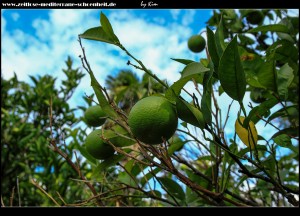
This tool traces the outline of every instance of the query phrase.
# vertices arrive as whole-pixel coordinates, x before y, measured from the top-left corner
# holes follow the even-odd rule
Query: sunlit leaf
[[[116,44],[115,43],[105,32],[101,26],[99,26],[97,27],[91,28],[87,30],[82,34],[79,35],[81,38],[91,40],[99,41],[112,44]]]
[[[115,43],[119,43],[119,39],[117,37],[114,33],[113,29],[107,17],[101,12],[100,17],[100,22],[102,27],[104,31],[111,40]]]
[[[180,93],[182,88],[186,85],[185,84],[193,78],[199,76],[199,74],[200,74],[210,70],[209,69],[204,67],[201,63],[194,62],[189,64],[183,69],[181,78],[168,88],[165,94],[165,97],[170,100],[175,101],[175,100]]]

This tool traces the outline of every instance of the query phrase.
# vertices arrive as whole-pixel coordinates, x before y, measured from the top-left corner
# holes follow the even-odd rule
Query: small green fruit
[[[84,118],[87,125],[93,127],[97,127],[103,125],[105,123],[107,115],[106,114],[99,105],[95,105],[97,106],[92,106],[88,108],[87,109],[84,114]]]
[[[114,151],[113,147],[109,144],[104,142],[101,138],[102,130],[100,129],[96,129],[87,136],[85,143],[86,149],[89,154],[95,158],[98,159],[102,160],[107,158],[113,155],[115,151]]]
[[[161,143],[165,140],[168,140],[175,132],[177,128],[178,120],[176,108],[170,101],[163,97],[157,96],[149,96],[138,101],[132,108],[129,114],[128,121],[129,126],[134,136],[138,138],[141,141],[148,144],[157,144]]]
[[[205,39],[200,35],[194,35],[190,37],[188,41],[188,48],[193,52],[198,53],[204,50],[206,43]]]

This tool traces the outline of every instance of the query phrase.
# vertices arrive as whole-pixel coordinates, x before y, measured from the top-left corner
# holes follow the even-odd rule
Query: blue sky
[[[81,53],[77,38],[78,34],[82,33],[89,28],[99,26],[100,9],[77,9],[51,10],[47,9],[37,10],[13,10],[1,10],[1,56],[2,60],[1,69],[2,76],[7,79],[13,76],[13,71],[17,74],[20,80],[29,81],[28,75],[49,74],[59,77],[59,79],[64,78],[61,69],[65,67],[65,61],[68,55],[73,58],[75,67],[82,67],[78,57]],[[206,27],[205,23],[212,14],[212,10],[197,9],[183,10],[144,10],[101,10],[109,19],[119,40],[135,57],[139,59],[161,79],[167,79],[170,85],[180,77],[179,71],[183,70],[183,65],[169,59],[172,58],[183,58],[197,61],[201,58],[205,58],[205,52],[196,55],[187,49],[187,40],[191,35],[200,33]],[[83,44],[89,61],[99,82],[103,85],[107,75],[113,75],[122,69],[131,69],[140,76],[144,73],[134,69],[126,64],[129,58],[115,46],[98,42],[83,40]],[[72,107],[85,105],[82,96],[93,93],[89,77],[85,76],[79,86],[71,102]],[[234,124],[239,107],[237,103],[234,103],[230,113],[231,117],[224,133],[231,136],[234,132]],[[227,108],[232,100],[225,94],[217,98],[220,106],[223,110],[222,117],[226,116]],[[256,124],[259,132],[268,139],[274,133],[273,129],[261,123]],[[195,92],[193,84],[189,83],[185,88],[191,92]],[[249,102],[249,96],[247,93],[244,103],[246,107]]]
[[[60,77],[61,72],[68,54],[74,59],[76,67],[82,67],[78,57],[81,53],[77,38],[78,34],[82,33],[89,28],[99,25],[100,10],[96,9],[84,10],[27,10],[1,10],[2,31],[1,40],[2,45],[1,54],[3,63],[1,67],[2,74],[7,80],[15,72],[21,80],[29,81],[28,75],[34,75],[47,73]],[[205,53],[194,54],[187,49],[186,41],[191,35],[199,33],[205,26],[205,22],[210,16],[212,10],[102,10],[110,20],[117,35],[122,43],[134,56],[143,61],[145,65],[163,79],[167,78],[171,83],[180,77],[178,72],[183,69],[181,64],[169,60],[171,58],[187,58],[198,60]],[[121,69],[134,69],[126,65],[128,58],[122,51],[111,45],[90,41],[83,41],[89,61],[100,83],[104,84],[105,76],[117,73]],[[87,75],[81,83],[76,94],[81,95],[93,92],[89,86],[89,79]],[[135,71],[141,76],[143,72]]]

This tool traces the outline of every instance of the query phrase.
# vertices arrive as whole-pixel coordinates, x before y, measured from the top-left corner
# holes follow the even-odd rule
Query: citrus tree
[[[94,130],[89,136],[93,136],[93,147],[101,152],[103,147],[96,146],[100,141],[102,146],[111,147],[108,157],[93,164],[94,180],[101,181],[101,175],[113,167],[116,178],[111,182],[106,182],[107,186],[114,185],[113,189],[102,197],[102,201],[122,198],[121,204],[128,205],[138,198],[148,200],[147,204],[157,206],[203,206],[207,205],[220,206],[297,206],[298,184],[298,84],[298,18],[289,17],[285,10],[216,10],[208,21],[206,30],[199,35],[192,35],[187,44],[191,51],[200,52],[205,49],[206,57],[197,61],[186,59],[172,59],[184,65],[180,79],[170,84],[162,80],[124,47],[115,34],[111,24],[105,15],[101,13],[99,26],[89,29],[79,36],[79,41],[83,51],[82,62],[83,66],[90,76],[91,84],[99,105],[106,114],[111,127]],[[130,57],[127,64],[143,71],[166,90],[162,93],[145,95],[129,108],[129,113],[121,109],[105,87],[101,86],[96,79],[84,51],[81,39],[95,40],[119,47]],[[217,96],[227,94],[232,101],[227,110],[228,115],[222,118],[222,111],[218,103]],[[274,128],[274,133],[270,139],[265,139],[264,134],[257,130],[255,125],[261,121]],[[234,134],[225,134],[228,118],[234,118]],[[189,81],[193,81],[198,96],[194,93],[187,92],[184,87]],[[228,116],[233,102],[239,105],[239,111],[234,115]],[[252,102],[245,104],[245,93],[249,91]],[[187,99],[182,97],[182,91],[191,97]],[[286,154],[280,155],[284,147]],[[91,145],[88,139],[85,145]],[[248,112],[245,106],[251,107]],[[182,124],[178,128],[178,120]],[[116,141],[116,137],[124,140]],[[119,126],[119,131],[113,128]],[[191,125],[195,130],[191,131]],[[133,142],[125,142],[126,139]]]
[[[85,129],[78,126],[80,119],[76,117],[74,112],[79,109],[71,108],[68,103],[72,96],[81,79],[84,75],[79,68],[74,68],[72,59],[69,57],[66,62],[66,68],[62,70],[65,77],[59,87],[57,85],[57,79],[50,75],[38,76],[30,76],[31,83],[20,81],[15,73],[12,78],[8,80],[1,78],[1,206],[48,206],[59,205],[50,199],[41,199],[44,195],[54,196],[60,196],[72,203],[89,197],[90,193],[84,193],[84,188],[78,186],[82,184],[75,180],[79,178],[78,172],[79,170],[72,161],[76,154],[74,151],[86,136]],[[78,154],[77,162],[81,164],[81,169],[86,169],[88,165]],[[46,192],[51,191],[51,195]]]
[[[79,44],[82,49],[81,64],[89,76],[94,94],[85,98],[88,108],[83,104],[79,104],[79,108],[83,111],[81,119],[87,127],[72,128],[72,124],[80,120],[73,117],[69,124],[65,121],[72,112],[65,103],[71,96],[65,88],[59,90],[66,93],[54,107],[54,95],[60,95],[52,84],[48,91],[37,92],[33,101],[45,104],[43,116],[34,111],[34,117],[24,129],[35,131],[34,135],[23,142],[25,147],[16,144],[30,132],[26,131],[18,137],[11,135],[13,131],[19,132],[24,111],[19,110],[16,115],[13,106],[17,102],[9,92],[10,87],[9,82],[2,81],[7,93],[1,103],[1,114],[6,120],[1,123],[1,134],[2,156],[13,158],[18,151],[15,168],[24,162],[29,174],[26,179],[32,182],[21,188],[33,197],[37,194],[29,191],[39,191],[47,201],[28,201],[28,205],[86,206],[298,206],[299,184],[299,144],[298,65],[298,39],[299,35],[298,18],[289,17],[286,10],[266,10],[214,10],[213,15],[207,22],[207,28],[200,34],[191,36],[186,45],[193,52],[204,52],[206,56],[198,61],[179,58],[172,59],[183,66],[180,79],[173,83],[163,80],[149,69],[136,57],[124,47],[113,30],[113,26],[104,14],[100,13],[100,26],[89,29],[79,35]],[[132,71],[122,71],[115,77],[109,76],[106,81],[106,87],[101,85],[96,78],[84,50],[82,39],[93,40],[119,47],[128,57],[127,66],[145,72],[141,81]],[[19,172],[9,171],[7,164],[1,178],[11,177],[2,186],[5,190],[4,203],[9,203],[10,196],[17,202],[12,189]],[[28,157],[23,154],[44,151],[47,156],[28,164]],[[273,129],[270,137],[257,127],[263,122],[267,126]],[[67,80],[79,81],[83,75],[78,71],[71,77],[70,72]],[[191,81],[195,87],[194,93],[187,91],[184,86]],[[34,88],[26,85],[26,95],[37,90],[38,79]],[[223,96],[229,97],[227,106],[221,105],[219,99]],[[54,83],[54,79],[48,77],[41,85],[44,89],[47,83]],[[37,164],[45,170],[42,177],[36,171]],[[71,140],[65,146],[63,134]],[[54,111],[55,108],[66,107],[61,111]],[[1,161],[1,167],[6,163],[10,159]],[[238,106],[237,112],[232,111],[234,105]],[[78,83],[71,82],[73,90]],[[65,129],[64,133],[59,132],[58,128]],[[68,71],[72,71],[68,60]],[[246,103],[248,95],[252,101]],[[39,141],[46,145],[39,147]],[[65,190],[61,190],[62,185],[66,185]],[[19,93],[19,98],[23,97],[23,93]],[[43,129],[38,131],[40,124]],[[13,147],[18,150],[8,150]],[[63,121],[54,126],[59,120]]]

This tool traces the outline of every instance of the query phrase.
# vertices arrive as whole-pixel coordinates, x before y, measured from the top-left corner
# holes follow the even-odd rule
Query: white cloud
[[[35,75],[48,73],[63,79],[61,69],[66,67],[64,62],[69,54],[74,59],[75,67],[81,67],[81,63],[78,56],[82,54],[77,39],[78,34],[82,33],[89,28],[94,27],[99,25],[99,10],[49,10],[49,19],[36,18],[30,25],[35,29],[35,36],[23,30],[18,30],[6,31],[6,21],[2,14],[1,20],[2,22],[2,60],[6,64],[2,64],[1,68],[4,78],[9,79],[16,72],[20,80],[29,81],[28,75]],[[179,72],[182,68],[181,64],[170,60],[170,58],[184,58],[195,59],[196,56],[190,52],[187,48],[186,42],[191,33],[191,29],[178,23],[171,23],[162,25],[157,22],[153,22],[137,16],[128,10],[115,10],[108,13],[109,19],[113,26],[115,32],[124,46],[138,59],[142,60],[146,67],[152,70],[159,78],[168,80],[171,84],[179,78]],[[104,85],[105,78],[121,69],[130,69],[141,75],[143,73],[125,64],[129,58],[123,51],[114,46],[98,42],[83,40],[83,44],[85,48],[88,59],[100,84]],[[87,74],[83,79],[78,89],[75,93],[78,97],[73,102],[73,106],[82,104],[80,97],[85,93],[90,94],[93,92],[90,86],[90,80]],[[193,16],[195,14],[187,11],[185,15],[189,14]]]
[[[288,15],[294,17],[299,17],[299,9],[288,9]]]

